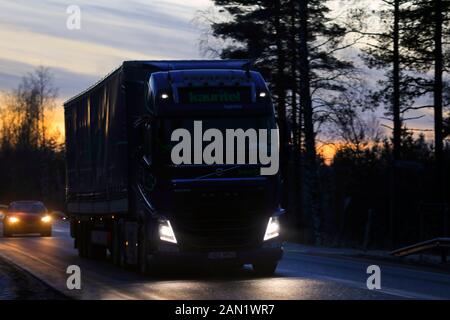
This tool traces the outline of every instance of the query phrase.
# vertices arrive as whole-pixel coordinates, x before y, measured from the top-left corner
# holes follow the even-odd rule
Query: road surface
[[[275,276],[267,278],[257,278],[247,266],[232,274],[223,274],[219,271],[212,272],[202,269],[194,270],[185,270],[181,265],[176,273],[157,277],[141,276],[132,271],[122,270],[105,261],[94,261],[79,258],[69,235],[68,223],[59,221],[54,227],[54,236],[50,238],[28,236],[9,238],[0,237],[0,256],[28,271],[59,291],[70,297],[80,299],[179,299],[183,300],[212,299],[236,300],[245,299],[395,299],[450,299],[450,274],[438,271],[428,270],[397,264],[341,256],[319,255],[302,252],[296,245],[285,245],[285,255],[278,268]],[[67,275],[66,268],[70,265],[79,265],[82,272],[82,289],[69,291],[66,286]],[[365,284],[368,276],[366,272],[368,265],[378,264],[381,269],[381,290],[369,290]]]

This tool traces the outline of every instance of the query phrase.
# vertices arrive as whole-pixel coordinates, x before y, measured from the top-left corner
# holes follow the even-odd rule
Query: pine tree
[[[420,72],[426,72],[433,71],[434,75],[433,80],[428,85],[426,92],[433,95],[435,145],[437,201],[444,201],[445,194],[444,155],[444,121],[443,117],[444,97],[444,82],[443,75],[445,71],[449,72],[450,61],[445,61],[444,57],[450,57],[450,49],[448,40],[450,36],[450,1],[446,0],[410,0],[404,16],[407,28],[404,36],[403,44],[408,50],[407,62],[410,69]]]
[[[262,71],[271,86],[276,106],[280,131],[282,167],[286,168],[287,157],[289,148],[295,156],[304,146],[305,154],[305,180],[304,184],[305,198],[309,199],[304,206],[305,217],[313,221],[316,229],[320,228],[320,207],[318,176],[316,161],[316,119],[314,104],[314,93],[319,101],[333,96],[331,92],[337,92],[346,90],[342,80],[351,73],[353,66],[350,62],[337,58],[335,54],[340,49],[347,30],[328,18],[329,9],[326,2],[318,0],[299,1],[291,0],[217,0],[213,2],[231,18],[224,22],[212,23],[213,36],[224,40],[226,46],[221,52],[221,58],[248,58],[253,59],[257,68]],[[286,172],[282,172],[286,178]]]
[[[320,233],[321,227],[321,214],[319,206],[320,202],[319,197],[319,186],[316,154],[315,137],[313,117],[313,107],[311,95],[311,77],[309,55],[308,37],[309,33],[308,24],[309,13],[308,2],[305,0],[301,1],[300,16],[300,79],[300,101],[303,114],[305,129],[305,136],[306,170],[305,174],[306,184],[306,194],[308,198],[307,204],[311,211],[311,215],[313,226],[314,236],[316,244],[320,244],[322,238]]]
[[[374,92],[373,96],[375,104],[381,104],[385,106],[387,111],[386,116],[390,117],[393,123],[393,160],[398,162],[402,157],[402,145],[401,132],[403,127],[406,125],[405,121],[415,119],[406,117],[407,112],[418,109],[412,106],[416,98],[426,93],[428,87],[430,83],[422,74],[413,74],[406,72],[408,68],[407,54],[408,50],[404,45],[405,30],[408,28],[404,18],[405,5],[408,5],[408,0],[385,0],[379,10],[375,14],[380,18],[381,28],[382,31],[377,31],[367,30],[360,33],[368,35],[369,39],[367,45],[363,50],[363,58],[369,67],[382,70],[387,70],[385,74],[385,79],[378,81],[379,89]]]

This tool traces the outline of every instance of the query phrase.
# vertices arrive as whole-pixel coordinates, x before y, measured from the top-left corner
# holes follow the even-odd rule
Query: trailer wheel
[[[105,260],[107,255],[106,248],[105,246],[96,244],[92,242],[91,237],[91,232],[93,228],[89,222],[88,224],[86,242],[87,240],[87,257],[91,259],[100,260]]]
[[[80,258],[85,258],[87,255],[87,243],[86,245],[88,235],[86,231],[86,222],[82,221],[77,229],[77,237],[76,241],[77,241],[78,254]]]
[[[121,256],[121,245],[120,247],[121,241],[120,226],[118,221],[114,221],[112,229],[112,253],[111,251],[113,265],[120,266]]]
[[[94,259],[97,260],[102,260],[106,259],[106,247],[99,245],[94,244],[89,241],[88,248],[88,258]]]

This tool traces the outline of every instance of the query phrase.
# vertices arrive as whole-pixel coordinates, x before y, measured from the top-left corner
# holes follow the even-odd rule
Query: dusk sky
[[[50,67],[55,77],[55,84],[59,89],[59,98],[61,102],[85,89],[118,66],[123,60],[156,59],[200,59],[198,47],[199,30],[191,23],[196,11],[211,6],[210,0],[191,0],[187,1],[177,0],[152,1],[136,0],[129,1],[107,0],[86,1],[72,0],[47,0],[38,2],[29,0],[0,0],[0,91],[16,88],[22,76],[40,65]],[[70,5],[78,5],[81,10],[81,30],[69,30],[66,25],[69,15],[65,12]],[[52,123],[63,131],[63,115],[62,108],[58,108],[53,116]]]
[[[16,87],[22,75],[33,70],[37,66],[41,65],[50,67],[55,76],[55,83],[59,90],[59,98],[61,102],[69,97],[78,93],[97,81],[125,60],[156,59],[197,59],[201,58],[198,46],[200,31],[192,22],[197,10],[203,10],[213,6],[210,0],[168,0],[156,1],[134,0],[130,1],[108,0],[87,1],[83,0],[42,0],[38,2],[29,0],[0,0],[0,90],[10,90]],[[69,15],[65,12],[70,5],[78,5],[81,10],[81,30],[69,30],[65,24]],[[61,106],[53,116],[53,124],[63,131],[63,114]],[[413,125],[426,128],[431,120],[430,115]]]
[[[21,0],[14,1],[0,0],[0,89],[15,88],[21,75],[39,65],[49,66],[56,75],[56,82],[60,88],[61,97],[64,98],[76,93],[126,60],[135,59],[167,59],[200,58],[197,44],[198,32],[191,22],[197,10],[212,5],[208,0],[191,0],[187,1],[175,0],[153,1],[134,0],[130,1],[102,0],[98,1],[50,0],[41,1]],[[65,10],[71,5],[78,5],[81,10],[81,30],[70,30],[65,26],[68,15]]]

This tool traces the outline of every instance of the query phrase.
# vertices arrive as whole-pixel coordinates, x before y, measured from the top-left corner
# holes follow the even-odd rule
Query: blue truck
[[[250,163],[236,165],[220,163],[175,164],[171,161],[172,131],[178,128],[192,130],[194,121],[202,121],[203,126],[221,131],[236,128],[277,129],[270,92],[261,74],[252,70],[248,60],[219,60],[215,61],[126,61],[118,68],[92,87],[65,102],[66,162],[67,171],[66,204],[70,222],[71,235],[80,256],[90,258],[107,258],[120,266],[133,266],[144,274],[168,264],[189,263],[213,263],[238,265],[251,264],[257,273],[268,275],[273,274],[282,255],[282,243],[280,237],[280,218],[284,212],[280,205],[280,174],[265,176],[260,175],[260,164]]]

